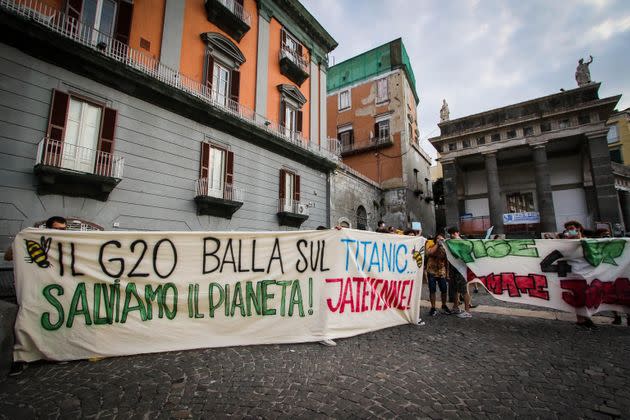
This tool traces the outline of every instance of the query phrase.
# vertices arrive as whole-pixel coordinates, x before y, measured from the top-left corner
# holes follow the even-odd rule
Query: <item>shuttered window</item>
[[[220,198],[232,199],[234,183],[234,153],[224,148],[205,142],[200,145],[202,145],[200,165],[200,178],[201,192],[205,195]]]
[[[280,211],[291,212],[296,212],[296,207],[301,198],[300,185],[300,176],[284,169],[281,169],[279,179],[279,191]]]

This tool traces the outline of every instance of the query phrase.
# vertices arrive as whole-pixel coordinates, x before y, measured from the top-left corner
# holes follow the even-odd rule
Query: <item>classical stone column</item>
[[[457,186],[457,165],[455,160],[441,161],[443,172],[443,185],[444,199],[446,211],[446,227],[459,226],[459,216],[460,216],[458,207]]]
[[[607,132],[605,130],[593,135],[587,136],[587,142],[588,146],[593,184],[597,198],[598,217],[598,221],[614,223],[621,223],[619,200],[614,184],[614,179],[606,137]]]
[[[544,232],[551,232],[557,230],[555,216],[548,164],[547,162],[546,143],[531,146],[533,149],[533,156],[535,168],[535,177],[538,208],[540,216],[540,229]]]
[[[503,222],[503,215],[500,191],[500,186],[498,174],[498,169],[496,156],[496,152],[484,154],[487,179],[487,183],[489,207],[490,217],[491,223],[494,227],[493,233],[500,234],[504,233]]]

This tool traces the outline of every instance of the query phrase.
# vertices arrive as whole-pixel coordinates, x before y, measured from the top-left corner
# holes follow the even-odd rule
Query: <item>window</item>
[[[377,103],[386,101],[389,99],[388,94],[388,82],[387,78],[382,78],[377,81],[377,90],[376,101]]]
[[[546,132],[551,131],[551,123],[549,122],[543,122],[545,123],[541,123],[540,126],[541,132]]]
[[[374,136],[379,140],[388,140],[390,136],[390,123],[389,119],[385,119],[375,123],[374,128]]]
[[[559,121],[559,128],[562,129],[568,128],[570,126],[570,122],[569,119],[564,119]]]
[[[485,143],[485,137],[483,136],[477,138],[477,145],[484,145]]]
[[[280,173],[279,200],[281,212],[299,213],[299,209],[298,207],[300,199],[300,176],[290,171],[281,168]]]
[[[523,193],[518,192],[514,193],[510,193],[506,194],[507,208],[507,213],[513,213],[530,212],[535,210],[534,208],[533,193],[529,192]]]
[[[508,139],[512,139],[516,137],[516,130],[509,130],[507,133],[507,137]]]
[[[613,125],[614,126],[610,126],[610,127],[607,134],[607,141],[609,144],[618,142],[619,140],[617,126]]]
[[[470,140],[468,139],[466,139],[462,141],[462,147],[465,148],[469,148],[470,146]]]
[[[296,135],[301,135],[303,130],[303,113],[301,109],[305,103],[306,99],[296,86],[288,84],[282,84],[277,86],[277,87],[281,94],[280,111],[280,124],[284,129],[287,136],[292,137]]]
[[[131,25],[133,6],[131,2],[110,0],[67,0],[66,12],[71,18],[76,19],[68,22],[69,29],[74,32],[79,31],[82,39],[91,40],[93,44],[98,44],[102,42],[109,46],[111,38],[115,39],[128,46]]]
[[[301,43],[297,41],[297,39],[290,34],[287,30],[283,28],[281,35],[282,38],[281,43],[282,52],[294,63],[301,67],[307,67],[307,62],[304,56],[304,48]]]
[[[496,133],[491,135],[491,140],[492,142],[496,142],[500,141],[500,134],[498,133]]]
[[[621,154],[621,150],[618,148],[614,148],[616,149],[611,149],[609,153],[610,153],[610,160],[617,163],[622,164],[624,163]]]
[[[337,137],[341,144],[343,150],[348,150],[352,148],[354,142],[354,138],[352,126],[348,127],[339,128]]]
[[[346,90],[338,93],[338,110],[342,110],[347,109],[351,107],[351,101],[350,90]]]
[[[356,219],[356,228],[359,230],[366,230],[367,228],[367,213],[365,208],[361,205],[357,208]]]
[[[532,126],[528,126],[523,128],[523,132],[524,136],[529,137],[527,136],[532,136],[534,135],[534,131]]]
[[[56,166],[80,172],[89,173],[106,176],[112,176],[112,170],[115,126],[117,117],[117,111],[54,89],[47,135],[41,163],[51,166]]]
[[[200,174],[200,189],[196,194],[203,195],[219,198],[232,199],[233,193],[233,181],[234,153],[224,148],[206,142],[202,143]]]
[[[205,84],[212,98],[216,104],[222,107],[226,107],[234,111],[238,111],[238,106],[240,90],[240,76],[239,67],[245,60],[244,56],[235,44],[222,34],[211,32],[202,34],[202,39],[207,43],[205,66],[204,72],[205,76]]]
[[[449,146],[448,144],[449,151],[455,151],[457,148],[457,144],[455,143],[449,143]]]
[[[589,124],[590,122],[590,115],[588,114],[582,114],[578,116],[578,124],[582,125],[585,124]]]

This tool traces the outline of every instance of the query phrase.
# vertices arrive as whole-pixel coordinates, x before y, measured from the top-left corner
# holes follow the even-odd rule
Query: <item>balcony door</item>
[[[101,120],[102,108],[70,97],[63,149],[62,167],[68,169],[89,173],[94,172],[95,163]]]
[[[223,106],[227,106],[230,92],[230,73],[232,72],[225,67],[216,62],[215,61],[213,72],[213,85],[214,87],[212,91],[215,100],[219,105]]]
[[[224,198],[226,165],[226,150],[214,147],[209,148],[207,167],[208,167],[208,188],[207,195],[210,196],[220,198]]]
[[[117,3],[113,0],[83,0],[83,8],[82,19],[83,23],[82,34],[85,38],[84,39],[89,40],[94,44],[101,42],[109,43],[109,39],[113,36],[116,19],[116,9]]]

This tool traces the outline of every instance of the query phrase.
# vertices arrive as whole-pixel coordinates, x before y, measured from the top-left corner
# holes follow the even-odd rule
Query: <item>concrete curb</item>
[[[533,310],[518,308],[513,308],[485,305],[479,305],[472,309],[472,313],[476,312],[493,314],[507,316],[512,316],[555,320],[576,323],[576,315],[564,312],[557,312],[537,310]],[[592,319],[595,324],[602,325],[611,325],[612,320],[608,317],[602,316],[595,316]],[[420,306],[424,308],[430,308],[430,302],[426,300],[421,300]],[[626,327],[625,323],[619,326]]]

